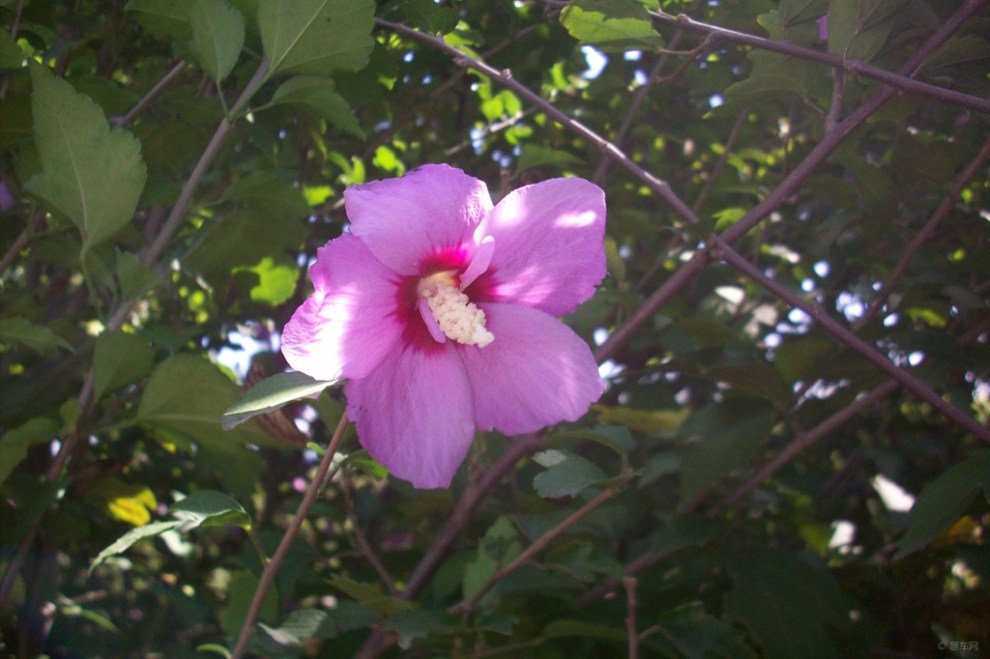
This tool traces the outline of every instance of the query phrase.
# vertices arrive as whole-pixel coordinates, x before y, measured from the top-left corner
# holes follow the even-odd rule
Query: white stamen
[[[421,286],[420,295],[428,306],[443,333],[446,337],[463,344],[484,347],[494,341],[494,335],[487,330],[485,313],[469,300],[468,296],[453,286],[441,281],[431,281],[427,286]]]

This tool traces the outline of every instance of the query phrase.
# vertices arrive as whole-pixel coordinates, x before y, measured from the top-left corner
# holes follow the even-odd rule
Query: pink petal
[[[474,435],[473,410],[468,380],[461,360],[450,341],[427,351],[401,343],[384,359],[380,367],[363,379],[349,381],[345,389],[348,402],[348,416],[355,422],[360,443],[395,476],[410,481],[416,488],[440,488],[448,486],[470,447]]]
[[[480,226],[476,235],[494,237],[494,252],[489,270],[479,278],[471,295],[475,300],[512,302],[540,309],[555,316],[568,313],[590,297],[606,273],[603,243],[606,214],[604,193],[598,186],[579,178],[558,178],[517,189],[501,200]]]
[[[347,215],[352,224],[351,232],[362,239],[380,261],[396,271],[405,275],[420,274],[420,265],[438,252],[458,248],[465,244],[473,245],[471,238],[476,226],[493,206],[485,184],[457,169],[444,165],[426,165],[400,177],[349,187],[344,192]]]
[[[399,340],[404,328],[398,302],[401,277],[381,264],[355,236],[344,234],[318,250],[317,259],[309,273],[316,290],[295,312],[284,328],[282,336],[282,352],[290,366],[317,379],[361,378],[371,372]]]
[[[530,432],[561,421],[574,421],[584,415],[592,403],[601,396],[604,386],[589,347],[569,328],[555,318],[539,310],[512,304],[480,304],[487,317],[487,327],[495,336],[494,342],[483,348],[463,345],[459,348],[467,370],[474,396],[475,421],[478,428],[485,431],[495,429],[508,435]]]

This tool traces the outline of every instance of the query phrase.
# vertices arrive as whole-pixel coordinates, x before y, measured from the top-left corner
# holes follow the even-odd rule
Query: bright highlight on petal
[[[517,434],[582,417],[604,388],[589,346],[554,316],[570,312],[590,297],[605,274],[604,248],[605,204],[603,191],[584,179],[556,179],[517,189],[493,207],[484,183],[446,165],[427,165],[400,177],[348,188],[343,196],[352,231],[322,247],[310,273],[315,290],[284,328],[283,354],[293,368],[320,379],[347,378],[348,413],[365,448],[394,475],[422,488],[448,487],[479,429]]]

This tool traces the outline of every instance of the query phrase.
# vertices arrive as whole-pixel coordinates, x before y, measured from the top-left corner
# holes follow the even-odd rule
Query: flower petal
[[[512,302],[540,309],[555,316],[567,313],[589,298],[606,273],[603,243],[606,214],[604,193],[598,186],[579,178],[557,178],[517,189],[504,197],[481,224],[476,235],[495,237],[495,248],[489,270],[476,281],[472,299],[494,302]]]
[[[463,363],[449,341],[443,346],[427,351],[401,343],[385,358],[379,368],[363,379],[349,381],[345,388],[348,404],[348,415],[355,424],[362,445],[395,476],[410,481],[416,488],[440,488],[448,486],[471,445],[474,435],[473,412],[470,390]]]
[[[315,291],[295,312],[284,328],[282,336],[282,352],[290,366],[317,379],[361,378],[373,370],[398,341],[405,327],[398,306],[400,277],[381,264],[356,236],[345,234],[321,247],[309,274],[314,284]]]
[[[397,178],[378,181],[347,188],[344,193],[346,210],[353,234],[361,238],[381,262],[400,273],[408,275],[419,274],[421,264],[437,252],[471,245],[475,227],[493,206],[485,184],[460,170],[444,165],[426,165]]]
[[[485,431],[495,429],[508,435],[530,432],[561,421],[574,421],[586,413],[590,405],[602,395],[604,384],[599,376],[597,365],[587,344],[562,322],[544,312],[524,306],[509,304],[480,304],[486,315],[487,327],[494,335],[494,341],[485,347],[459,346],[474,396],[475,421],[478,428]]]

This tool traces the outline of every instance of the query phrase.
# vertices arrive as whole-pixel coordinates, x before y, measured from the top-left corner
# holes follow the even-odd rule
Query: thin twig
[[[746,234],[796,191],[813,172],[851,132],[870,118],[876,111],[896,94],[894,86],[884,86],[879,89],[863,104],[838,124],[833,131],[827,134],[771,193],[736,223],[720,235],[724,243],[731,244]],[[600,362],[614,357],[654,315],[667,302],[671,299],[689,282],[704,270],[712,259],[709,250],[698,250],[690,260],[682,266],[648,297],[624,323],[616,328],[605,342],[595,350],[595,357]],[[990,0],[968,0],[900,69],[901,75],[913,75],[924,60],[958,30],[963,22]],[[625,166],[625,160],[618,161]]]
[[[698,21],[684,14],[675,16],[651,11],[651,16],[659,22],[678,28],[706,34],[712,34],[728,41],[824,64],[867,78],[879,81],[908,93],[931,98],[977,111],[986,114],[990,114],[990,100],[958,92],[913,79],[902,73],[894,73],[858,60],[850,60],[825,52],[799,46],[790,42],[774,40],[728,29]],[[963,9],[967,18],[978,10],[987,0],[976,0]]]
[[[384,567],[363,531],[355,512],[352,495],[351,477],[349,471],[345,470],[341,482],[347,514],[351,520],[354,534],[360,552],[379,576],[391,595],[396,597],[399,593],[394,580]]]
[[[727,138],[724,145],[723,151],[718,160],[712,168],[702,189],[692,205],[692,210],[698,212],[710,193],[714,186],[731,153],[742,127],[745,123],[749,113],[748,109],[744,109],[739,112]]]
[[[35,233],[44,221],[46,214],[45,209],[39,209],[34,214],[22,230],[15,239],[13,243],[0,260],[0,274],[4,273],[11,264],[28,243],[33,234]]]
[[[194,193],[233,126],[233,122],[264,81],[268,72],[269,65],[267,59],[263,59],[254,75],[230,110],[230,114],[223,118],[182,190],[161,230],[142,257],[142,263],[147,266],[156,263],[184,220],[186,211]]]
[[[543,534],[512,561],[492,574],[484,584],[468,597],[457,604],[448,608],[447,613],[454,615],[470,612],[482,597],[501,580],[527,563],[551,542],[603,503],[612,498],[618,493],[620,486],[605,488],[597,495],[572,513],[564,520]]]
[[[952,209],[962,191],[973,178],[982,165],[990,156],[990,138],[988,136],[978,154],[954,180],[947,195],[941,202],[923,227],[917,232],[864,315],[856,324],[856,328],[864,327],[873,319],[883,306],[893,288],[903,275],[911,259],[926,243],[937,226]]]
[[[901,386],[896,380],[890,380],[857,399],[820,423],[810,430],[797,437],[775,456],[760,468],[732,493],[723,500],[722,505],[735,505],[764,480],[772,476],[792,460],[822,439],[876,403],[890,395]],[[712,514],[717,512],[717,507]]]
[[[243,656],[249,641],[254,631],[254,626],[267,594],[311,507],[316,500],[327,477],[335,455],[348,426],[348,420],[345,413],[340,420],[329,443],[325,453],[306,491],[298,509],[291,521],[274,554],[265,566],[246,616],[235,646],[231,653],[232,659],[238,659]]]
[[[637,605],[636,590],[638,581],[635,576],[627,575],[622,580],[626,595],[627,615],[625,620],[626,624],[628,655],[628,659],[638,659],[639,653],[639,637],[637,631]]]
[[[984,442],[990,443],[990,431],[964,412],[940,396],[930,388],[905,370],[897,366],[872,346],[836,321],[820,306],[807,302],[778,282],[767,276],[758,268],[736,252],[727,243],[716,237],[714,241],[718,249],[720,258],[792,306],[800,308],[827,331],[917,396],[931,405],[945,416]]]
[[[116,125],[122,127],[129,125],[137,116],[147,108],[158,94],[164,89],[184,70],[186,63],[180,60],[150,89],[128,113],[116,121]]]

